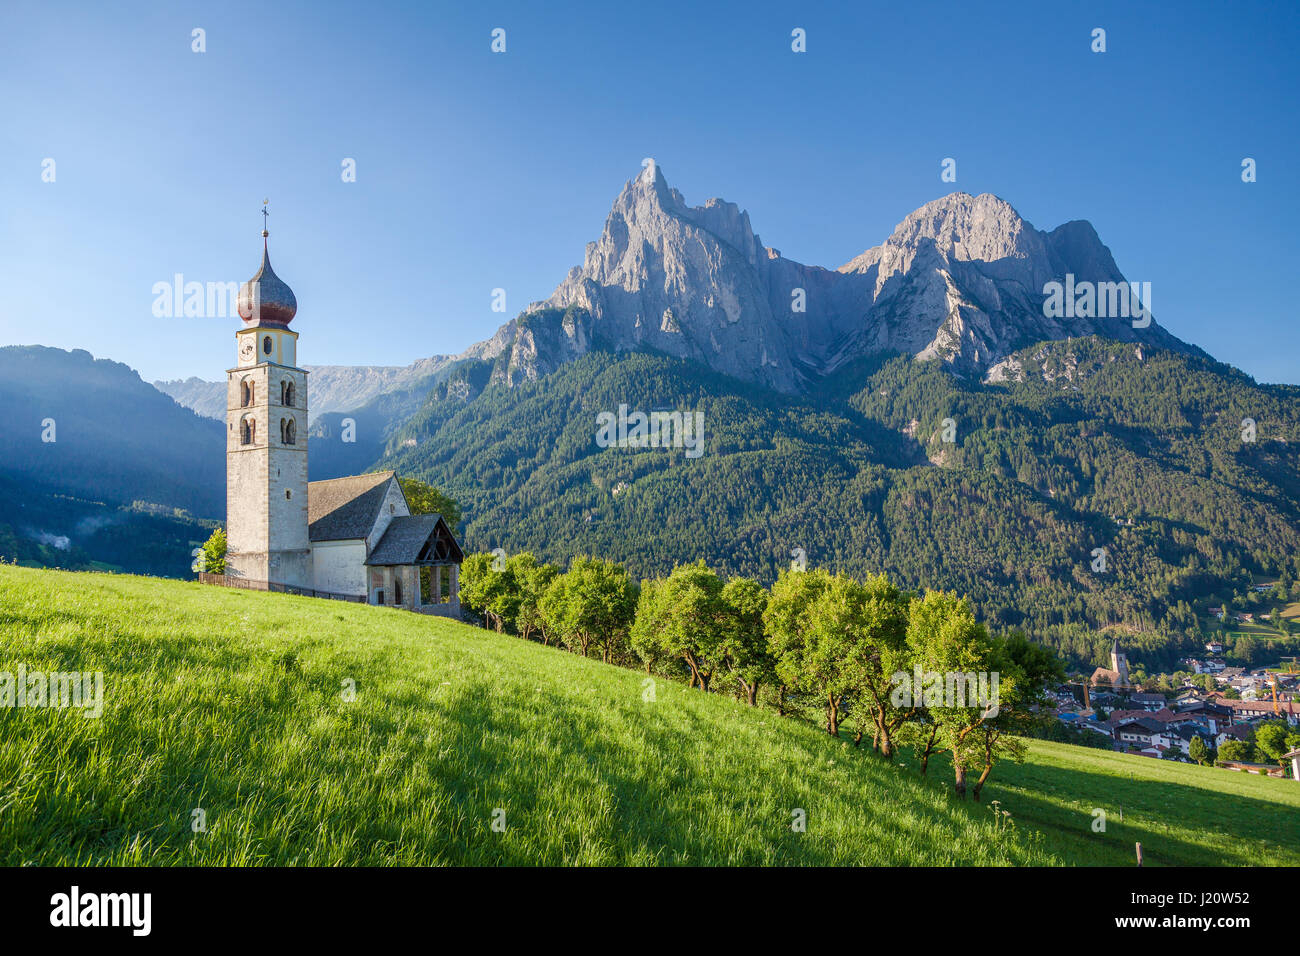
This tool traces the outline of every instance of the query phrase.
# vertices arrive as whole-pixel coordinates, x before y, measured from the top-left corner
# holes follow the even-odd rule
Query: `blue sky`
[[[181,272],[188,281],[243,281],[258,268],[261,199],[270,197],[272,262],[299,297],[300,360],[308,364],[403,364],[426,355],[458,352],[552,290],[599,234],[612,200],[648,155],[693,205],[718,195],[745,207],[764,242],[801,261],[836,267],[881,240],[916,206],[953,190],[998,193],[1042,230],[1072,219],[1090,219],[1130,280],[1151,282],[1154,316],[1171,331],[1264,381],[1300,382],[1300,334],[1291,295],[1300,243],[1297,181],[1300,7],[1289,3],[736,3],[650,3],[5,3],[0,12],[0,184],[0,342],[76,347],[135,366],[145,378],[219,377],[232,362],[235,319],[154,318],[152,286]],[[957,183],[939,181],[942,158],[957,159]],[[790,52],[792,28],[807,30],[807,53]],[[1092,28],[1107,30],[1107,52],[1090,52]],[[1241,182],[1242,158],[1257,160],[1258,182]],[[490,310],[495,287],[507,289],[507,315]],[[490,52],[495,27],[506,29],[506,53]],[[356,159],[357,182],[341,181],[343,158]],[[205,30],[206,53],[191,52],[193,28]],[[41,182],[43,159],[55,159],[55,182]]]

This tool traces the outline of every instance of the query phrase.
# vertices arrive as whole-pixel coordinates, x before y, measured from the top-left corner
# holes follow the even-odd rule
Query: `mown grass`
[[[0,567],[0,669],[104,671],[106,705],[99,720],[52,709],[0,709],[0,864],[863,864],[974,865],[1126,862],[1123,843],[1140,831],[1152,862],[1241,863],[1247,840],[1255,862],[1297,863],[1295,823],[1280,819],[1300,801],[1300,786],[1038,743],[1027,766],[1002,768],[990,794],[1012,811],[1017,828],[997,833],[985,808],[953,801],[940,768],[924,781],[908,758],[895,767],[828,737],[816,728],[660,679],[653,702],[644,699],[644,675],[443,620],[391,610],[155,579]],[[1081,807],[1123,792],[1125,823],[1093,835]],[[191,831],[193,809],[205,809],[207,832]],[[807,811],[806,833],[790,827],[796,807]],[[356,700],[343,699],[344,680],[356,681]],[[503,833],[493,829],[498,809],[506,815]],[[1162,814],[1176,830],[1156,832]]]

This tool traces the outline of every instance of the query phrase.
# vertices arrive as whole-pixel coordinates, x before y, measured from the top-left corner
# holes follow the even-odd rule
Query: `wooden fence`
[[[205,572],[199,572],[199,582],[217,586],[290,594],[360,603],[366,603],[366,597],[359,595],[351,595],[283,584]]]

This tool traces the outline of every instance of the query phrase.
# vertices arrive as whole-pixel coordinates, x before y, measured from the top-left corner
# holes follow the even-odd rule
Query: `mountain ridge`
[[[1045,233],[1035,228],[1006,201],[994,195],[957,192],[932,200],[906,216],[886,239],[835,269],[798,262],[763,244],[744,209],[716,197],[691,207],[653,162],[624,185],[597,240],[587,244],[582,265],[573,267],[549,298],[536,303],[461,356],[507,361],[497,378],[508,383],[539,377],[597,346],[623,352],[645,348],[702,363],[725,374],[794,394],[810,392],[821,378],[855,358],[880,352],[906,352],[922,359],[940,359],[958,372],[979,375],[1017,349],[1043,340],[1095,334],[1197,354],[1203,351],[1176,338],[1149,316],[1146,327],[1136,326],[1128,315],[1052,317],[1046,307],[1048,282],[1122,284],[1127,296],[1128,283],[1090,222],[1075,219]],[[566,320],[543,340],[521,320],[553,308],[566,311]]]

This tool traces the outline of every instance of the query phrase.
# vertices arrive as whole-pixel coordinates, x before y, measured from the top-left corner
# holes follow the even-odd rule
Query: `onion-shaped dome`
[[[237,301],[238,312],[247,327],[287,327],[296,314],[297,304],[293,291],[274,272],[269,261],[269,256],[264,237],[264,254],[260,269],[253,278],[241,285]]]

